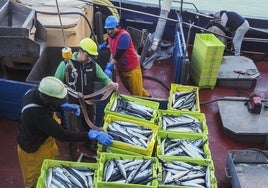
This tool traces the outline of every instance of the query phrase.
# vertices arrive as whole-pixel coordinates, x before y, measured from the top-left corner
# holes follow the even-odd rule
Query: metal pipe
[[[60,13],[58,1],[56,0],[55,0],[56,2],[56,6],[58,15],[61,28],[62,35],[64,44],[65,48],[66,47],[66,43],[65,36],[64,34],[62,21]]]
[[[155,52],[158,48],[160,42],[162,38],[166,23],[166,20],[161,18],[159,18],[155,31],[154,36],[151,47],[149,49],[149,53]],[[172,0],[164,0],[162,6],[160,14],[161,17],[167,18],[171,8],[172,2]]]

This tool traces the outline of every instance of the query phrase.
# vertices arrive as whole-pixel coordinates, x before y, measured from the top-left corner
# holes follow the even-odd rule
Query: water
[[[226,10],[235,11],[244,16],[247,17],[247,16],[252,17],[263,17],[268,18],[268,14],[267,13],[268,9],[268,5],[267,0],[216,0],[187,0],[183,2],[185,2],[194,3],[200,12],[201,11],[203,10],[215,12],[222,10]],[[146,2],[150,3],[159,4],[159,0],[147,0]],[[173,0],[173,2],[172,6],[180,6],[180,4],[178,0]],[[185,5],[184,4],[185,8],[189,8],[193,9],[195,8],[191,5]],[[130,0],[132,1],[145,2],[144,0]]]

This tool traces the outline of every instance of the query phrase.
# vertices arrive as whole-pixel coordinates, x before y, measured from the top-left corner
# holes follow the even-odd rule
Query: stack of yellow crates
[[[218,75],[219,68],[222,61],[225,45],[213,34],[196,34],[192,53],[191,57],[190,74],[190,75],[192,79],[198,87],[203,88],[209,88],[213,89],[216,84]]]

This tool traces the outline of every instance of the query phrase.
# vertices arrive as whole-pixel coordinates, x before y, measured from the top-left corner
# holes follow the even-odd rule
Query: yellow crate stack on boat
[[[225,45],[213,34],[202,34],[200,33],[195,36],[194,44],[191,57],[190,71],[190,75],[192,79],[197,85],[198,87],[203,88],[214,88],[216,84],[220,65],[222,61]]]

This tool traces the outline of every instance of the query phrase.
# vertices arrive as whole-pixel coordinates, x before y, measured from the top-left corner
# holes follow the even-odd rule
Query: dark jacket
[[[245,17],[244,19],[242,16],[235,12],[231,11],[220,11],[220,13],[221,17],[223,13],[227,13],[226,14],[228,18],[226,25],[226,27],[228,27],[232,32],[237,30],[238,27],[242,25],[245,21]]]
[[[18,137],[18,143],[21,148],[25,151],[29,153],[37,151],[40,146],[44,143],[49,136],[51,136],[61,141],[84,141],[88,140],[87,132],[75,132],[66,130],[53,119],[53,115],[54,111],[48,107],[43,104],[38,93],[37,87],[28,91],[24,97],[22,104],[22,108],[29,104],[35,104],[35,107],[29,107],[24,109],[21,115],[19,123]]]

